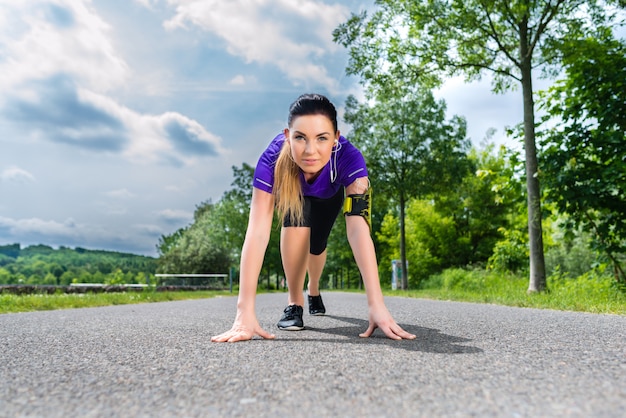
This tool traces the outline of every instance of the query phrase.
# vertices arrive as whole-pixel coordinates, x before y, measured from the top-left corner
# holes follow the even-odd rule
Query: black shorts
[[[296,225],[292,224],[289,219],[289,213],[283,218],[283,227],[290,227],[295,226],[306,227],[310,227],[311,231],[310,236],[310,254],[319,255],[326,249],[328,238],[337,217],[343,205],[344,197],[344,190],[343,186],[335,195],[330,198],[326,199],[304,196],[304,206],[303,211],[304,219],[303,223]]]

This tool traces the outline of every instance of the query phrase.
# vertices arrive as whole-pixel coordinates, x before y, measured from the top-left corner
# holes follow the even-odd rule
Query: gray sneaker
[[[282,330],[286,330],[295,331],[304,329],[303,320],[303,307],[296,305],[288,305],[284,310],[284,312],[281,318],[277,324],[277,327]]]

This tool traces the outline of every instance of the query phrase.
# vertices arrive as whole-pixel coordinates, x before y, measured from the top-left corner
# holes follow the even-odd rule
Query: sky
[[[233,166],[254,165],[268,142],[285,127],[289,104],[302,93],[315,92],[325,94],[334,102],[342,116],[347,95],[362,97],[358,79],[344,74],[348,61],[347,50],[332,41],[332,31],[353,13],[372,9],[374,0],[228,0],[0,0],[0,245],[19,243],[24,247],[36,244],[108,250],[155,256],[158,239],[192,223],[195,207],[205,201],[216,202],[231,187]],[[478,145],[491,127],[497,130],[493,142],[505,142],[503,129],[522,120],[522,93],[491,94],[489,79],[469,84],[453,78],[434,94],[447,102],[448,116],[457,115],[467,118],[469,138]],[[349,127],[340,121],[340,130],[349,138]]]

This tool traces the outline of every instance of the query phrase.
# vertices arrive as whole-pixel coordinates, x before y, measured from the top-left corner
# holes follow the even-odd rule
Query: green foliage
[[[603,305],[611,306],[622,303],[622,307],[626,307],[626,292],[613,279],[610,272],[610,268],[607,269],[607,265],[603,264],[575,278],[569,278],[556,270],[548,279],[551,292],[555,299],[562,295],[567,295],[567,303],[574,305],[576,310],[588,305],[587,301],[595,301],[600,306],[590,311],[604,312]]]
[[[38,294],[24,295],[0,294],[0,314],[22,312],[80,308],[129,304],[145,303],[206,298],[231,294],[223,291],[166,292],[156,292],[150,288],[142,291],[105,293],[63,294]]]
[[[454,182],[458,174],[466,170],[465,156],[469,143],[465,138],[466,124],[462,118],[455,117],[446,122],[446,106],[444,100],[437,101],[430,91],[405,89],[400,96],[390,96],[378,97],[375,103],[359,104],[352,95],[347,99],[345,120],[352,125],[350,140],[358,146],[364,155],[371,173],[370,180],[377,194],[383,194],[397,201],[423,196],[438,187],[443,188]]]
[[[485,303],[493,303],[512,306],[542,308],[600,313],[626,314],[626,292],[617,287],[603,265],[576,278],[567,278],[557,274],[550,275],[547,279],[550,292],[527,294],[527,280],[521,276],[489,270],[448,269],[422,282],[419,290],[407,293],[406,296]],[[402,292],[394,291],[386,294],[406,295]]]
[[[229,271],[231,263],[230,250],[213,236],[208,233],[212,227],[214,204],[207,202],[198,206],[194,215],[195,222],[188,227],[176,241],[175,245],[159,257],[157,272],[172,274],[191,274],[224,273]]]
[[[591,239],[589,234],[581,230],[577,231],[558,229],[554,234],[554,244],[549,247],[546,253],[546,268],[549,275],[557,275],[570,278],[582,276],[593,269],[600,261],[598,252],[593,249],[590,244]]]
[[[133,283],[134,278],[132,274],[127,275],[119,269],[117,269],[111,274],[109,274],[104,283],[108,285],[119,285],[127,283]]]
[[[523,270],[527,267],[528,253],[528,245],[526,233],[519,230],[508,230],[504,228],[500,230],[503,235],[503,239],[495,244],[492,255],[488,261],[487,268],[500,272],[519,272]]]
[[[516,83],[521,81],[523,61],[528,60],[535,66],[541,66],[546,76],[558,72],[561,52],[557,45],[564,39],[576,38],[593,28],[613,21],[605,5],[616,1],[585,1],[579,0],[516,2],[467,0],[463,1],[438,0],[426,1],[404,0],[378,0],[376,10],[370,15],[366,12],[354,14],[333,32],[334,40],[349,49],[350,60],[346,68],[348,74],[361,76],[362,83],[386,90],[390,86],[409,85],[437,86],[448,76],[464,75],[469,81],[479,79],[486,71],[494,75],[493,91],[501,92],[514,88]]]
[[[408,271],[413,286],[433,273],[449,267],[462,267],[468,265],[484,265],[492,255],[496,243],[504,239],[506,231],[517,225],[512,221],[524,205],[523,186],[517,175],[516,161],[503,147],[495,154],[493,146],[489,145],[480,151],[473,149],[469,153],[467,162],[472,169],[456,183],[456,187],[443,188],[428,200],[410,200],[406,210],[406,240]],[[399,258],[399,218],[392,212],[388,212],[376,236],[379,244],[380,265],[381,277],[389,276],[391,260]],[[528,250],[515,248],[510,256],[524,257]],[[527,262],[521,257],[517,263],[523,265]],[[505,243],[499,243],[500,247],[505,247]]]
[[[613,39],[610,30],[603,30],[594,37],[570,40],[561,44],[565,59],[565,77],[543,94],[542,106],[549,113],[545,121],[556,119],[557,123],[543,133],[543,152],[541,177],[547,189],[546,195],[567,218],[564,225],[567,230],[574,231],[580,226],[591,235],[593,246],[603,252],[612,262],[618,279],[626,283],[626,274],[623,268],[623,255],[626,251],[626,139],[626,44]]]
[[[405,87],[394,91],[377,92],[375,99],[365,104],[359,104],[353,96],[349,97],[346,106],[345,120],[352,125],[351,140],[360,148],[368,164],[369,178],[377,195],[383,195],[386,202],[392,204],[399,217],[400,251],[399,258],[404,261],[406,256],[405,245],[405,217],[404,213],[407,202],[412,198],[441,193],[455,186],[469,169],[466,154],[470,142],[465,138],[466,130],[465,119],[456,116],[447,121],[445,101],[436,101],[431,91],[419,88]],[[404,275],[402,287],[408,287],[408,278]]]
[[[169,235],[162,235],[159,239],[157,246],[157,251],[159,256],[163,255],[167,253],[174,248],[175,248],[178,242],[182,237],[187,229],[185,226],[184,228],[180,228],[173,233]]]
[[[493,144],[488,144],[482,149],[472,148],[467,156],[471,170],[464,176],[455,188],[449,188],[433,196],[436,211],[443,216],[449,217],[454,221],[455,235],[450,254],[446,255],[447,266],[484,265],[492,254],[494,246],[502,237],[501,228],[507,228],[511,225],[512,214],[516,213],[524,204],[523,183],[518,179],[515,154],[501,146],[496,153]]]
[[[443,271],[430,277],[422,284],[421,288],[428,289],[440,289],[446,291],[460,291],[475,292],[479,293],[484,291],[489,286],[493,286],[492,282],[503,280],[507,280],[503,276],[490,274],[480,270],[469,270],[458,268],[451,268]]]
[[[44,245],[37,245],[21,248],[20,243],[4,247],[11,247],[12,254],[17,257],[2,258],[0,265],[0,284],[67,285],[73,282],[80,282],[103,283],[106,277],[114,271],[119,270],[129,277],[139,274],[153,274],[156,270],[157,264],[154,258],[140,255],[108,251],[61,247],[57,249]],[[132,280],[125,283],[132,283]]]
[[[399,222],[398,218],[390,210],[384,217],[380,227],[374,234],[379,244],[377,248],[377,253],[379,260],[379,273],[383,284],[390,286],[390,278],[392,273],[391,268],[391,262],[395,259],[400,259],[400,245]]]
[[[20,255],[21,247],[19,243],[15,243],[13,244],[0,246],[0,257],[7,257],[15,259],[16,258]]]
[[[449,266],[449,257],[453,256],[457,237],[453,219],[436,212],[435,208],[432,202],[420,200],[412,200],[407,207],[407,249],[408,271],[412,279],[412,284],[416,285],[431,274],[445,266]]]
[[[231,189],[226,191],[218,203],[204,202],[196,207],[192,224],[175,232],[171,235],[161,237],[158,247],[160,256],[158,262],[158,273],[228,273],[238,260],[246,233],[252,190],[252,177],[255,169],[244,162],[240,168],[232,166],[234,177]],[[262,270],[270,288],[270,279],[272,275],[278,279],[282,268],[279,252],[279,234],[278,221],[275,220]]]
[[[365,12],[352,16],[333,32],[334,40],[348,48],[350,57],[346,72],[359,77],[372,98],[403,90],[408,86],[436,87],[449,76],[464,75],[467,80],[478,80],[486,71],[493,76],[493,91],[499,93],[521,86],[523,99],[525,160],[528,203],[528,223],[531,264],[529,290],[540,291],[545,287],[545,274],[541,224],[542,217],[535,135],[535,124],[532,81],[533,69],[540,68],[544,76],[551,76],[559,71],[564,49],[559,47],[571,39],[578,39],[597,28],[612,23],[614,17],[605,10],[606,3],[615,5],[615,1],[586,1],[578,0],[518,2],[471,0],[461,1],[439,0],[426,1],[404,0],[378,0],[375,12],[370,16]]]
[[[328,240],[327,253],[327,261],[323,276],[321,283],[329,283],[327,287],[331,288],[340,287],[343,283],[343,288],[357,288],[361,286],[361,276],[355,264],[353,254],[347,239],[345,216],[339,215],[332,230]],[[375,214],[376,204],[372,205]]]

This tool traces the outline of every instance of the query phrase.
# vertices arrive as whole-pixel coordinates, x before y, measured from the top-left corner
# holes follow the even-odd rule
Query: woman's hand
[[[248,314],[238,311],[234,324],[230,330],[221,334],[211,338],[211,342],[233,342],[251,340],[256,334],[265,339],[274,339],[275,335],[268,333],[260,326],[254,313]]]
[[[358,336],[365,338],[371,336],[376,328],[380,328],[388,338],[396,340],[407,339],[415,339],[416,335],[409,333],[401,328],[395,321],[385,306],[375,308],[371,307],[369,313],[369,326],[367,330]]]

